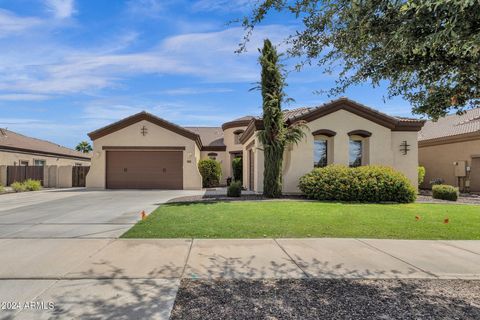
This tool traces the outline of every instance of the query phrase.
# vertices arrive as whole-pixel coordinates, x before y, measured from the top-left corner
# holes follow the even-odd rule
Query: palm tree
[[[259,59],[262,67],[261,78],[261,88],[263,103],[263,116],[264,130],[259,131],[259,138],[263,146],[265,159],[264,164],[264,188],[263,192],[266,197],[273,198],[277,198],[281,196],[282,188],[282,164],[285,147],[293,143],[298,143],[305,135],[303,129],[305,126],[303,122],[297,122],[288,127],[285,126],[284,116],[281,108],[281,104],[285,99],[285,94],[283,90],[285,83],[285,79],[281,71],[281,66],[279,63],[279,56],[275,48],[270,41],[266,39]]]
[[[86,141],[81,141],[76,147],[75,149],[78,151],[85,153],[88,153],[92,151],[93,150],[91,145]]]

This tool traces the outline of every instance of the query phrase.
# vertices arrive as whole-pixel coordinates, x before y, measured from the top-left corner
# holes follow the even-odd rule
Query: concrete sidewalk
[[[33,301],[54,302],[55,310],[0,311],[0,317],[14,315],[22,319],[47,319],[56,315],[69,318],[81,317],[86,318],[123,316],[128,315],[134,318],[168,318],[181,278],[205,279],[220,278],[302,278],[307,277],[330,278],[366,278],[371,279],[402,278],[455,279],[480,279],[480,241],[441,241],[342,239],[323,238],[319,239],[253,239],[231,240],[149,239],[8,239],[0,240],[0,255],[2,259],[0,266],[0,301]]]

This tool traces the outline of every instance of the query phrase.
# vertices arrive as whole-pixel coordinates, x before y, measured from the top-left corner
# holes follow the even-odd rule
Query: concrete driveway
[[[140,211],[150,212],[163,203],[176,197],[202,194],[205,191],[171,190],[150,190],[88,191],[84,189],[58,189],[35,192],[0,195],[0,238],[117,238],[127,230],[140,219]]]

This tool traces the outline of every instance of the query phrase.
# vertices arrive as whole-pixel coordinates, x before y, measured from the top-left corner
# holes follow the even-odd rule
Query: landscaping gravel
[[[476,319],[480,319],[480,281],[450,280],[348,280],[318,279],[251,280],[197,280],[183,279],[175,303],[170,319],[333,319]]]
[[[188,196],[175,198],[168,201],[168,203],[202,202],[207,201],[213,202],[214,201],[275,201],[282,200],[286,201],[291,200],[300,201],[316,201],[307,199],[303,196],[299,195],[285,195],[278,199],[273,199],[267,198],[260,194],[247,194],[240,197],[227,197],[226,195],[218,194],[214,194],[212,195],[208,195]],[[453,204],[461,204],[480,205],[480,196],[476,195],[460,195],[457,201],[453,201],[434,199],[431,195],[421,194],[417,196],[416,203],[430,203]]]

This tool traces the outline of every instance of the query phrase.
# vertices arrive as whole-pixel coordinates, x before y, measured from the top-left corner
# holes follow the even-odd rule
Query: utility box
[[[455,161],[454,164],[455,171],[454,173],[456,177],[465,177],[467,174],[466,170],[467,164],[467,162],[465,161]]]

